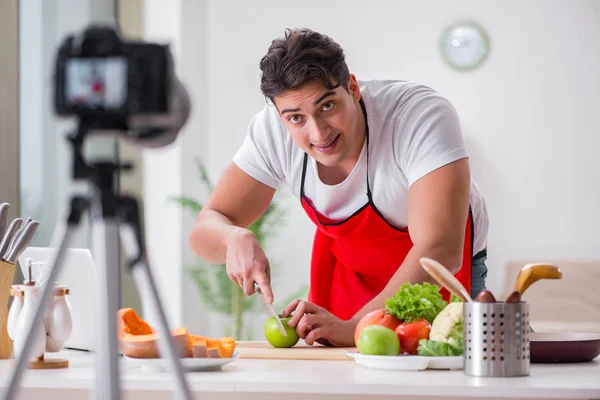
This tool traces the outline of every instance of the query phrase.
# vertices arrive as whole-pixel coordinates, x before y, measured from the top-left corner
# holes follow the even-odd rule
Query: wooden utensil
[[[438,282],[449,291],[453,293],[464,301],[471,303],[474,303],[470,295],[462,284],[450,273],[448,269],[438,262],[432,259],[424,257],[420,259],[421,266]]]
[[[475,299],[476,302],[490,303],[494,303],[497,301],[496,300],[492,293],[488,290],[482,290],[477,296]]]
[[[521,300],[521,293],[518,291],[513,291],[508,297],[507,296],[506,303],[513,303],[520,302]]]
[[[556,265],[538,263],[540,264],[528,264],[523,267],[519,273],[514,289],[515,292],[519,292],[521,297],[522,297],[527,288],[540,279],[558,279],[562,278],[562,272]]]
[[[301,341],[291,348],[275,348],[267,342],[259,341],[239,341],[236,345],[236,351],[240,351],[240,358],[251,359],[279,359],[302,360],[339,360],[352,361],[353,359],[346,354],[350,351],[357,351],[356,347],[328,347],[317,344],[310,346]]]

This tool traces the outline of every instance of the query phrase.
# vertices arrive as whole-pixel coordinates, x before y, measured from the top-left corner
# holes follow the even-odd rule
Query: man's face
[[[347,160],[357,161],[364,139],[364,123],[360,124],[362,112],[359,104],[360,94],[359,87],[355,77],[350,75],[348,92],[341,86],[329,91],[320,81],[310,81],[298,89],[285,92],[281,95],[274,98],[275,105],[279,111],[280,117],[296,144],[309,155],[325,166],[334,167]]]

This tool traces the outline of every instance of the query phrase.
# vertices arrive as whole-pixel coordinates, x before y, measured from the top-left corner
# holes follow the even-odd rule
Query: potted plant
[[[225,334],[239,340],[243,337],[247,340],[252,340],[251,329],[245,329],[243,315],[256,310],[259,303],[257,296],[245,296],[242,288],[232,282],[226,273],[225,265],[213,265],[199,259],[198,264],[189,267],[190,274],[198,288],[203,302],[209,309],[227,317],[231,321],[225,329]],[[284,215],[278,204],[274,200],[266,210],[248,229],[254,233],[262,247],[265,248],[269,237],[275,232],[276,227],[280,226]],[[170,200],[177,203],[196,217],[203,207],[203,203],[195,199],[179,196],[171,196]],[[206,187],[209,193],[213,191],[214,186],[202,161],[197,158],[195,160],[201,181]],[[294,299],[306,297],[308,287],[304,285],[289,297],[275,305],[276,309],[282,309]],[[276,268],[271,268],[272,278],[276,275]]]

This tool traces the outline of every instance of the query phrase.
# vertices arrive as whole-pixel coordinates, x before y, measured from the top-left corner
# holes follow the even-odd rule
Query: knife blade
[[[254,288],[255,292],[259,294],[261,302],[265,310],[269,316],[273,317],[276,321],[280,332],[283,336],[287,337],[288,335],[278,314],[275,310],[272,304],[268,303],[264,297],[260,288],[258,284],[254,281]]]
[[[4,203],[0,204],[0,238],[2,238],[6,230],[6,226],[8,215],[9,208],[9,204],[7,203]]]
[[[22,225],[23,221],[22,219],[17,217],[11,223],[7,229],[0,243],[0,260],[2,260],[6,251],[7,251],[12,238]]]
[[[34,235],[36,230],[39,225],[39,222],[32,220],[25,228],[22,233],[13,244],[9,250],[6,254],[4,258],[7,263],[15,264],[18,258],[25,249],[26,249]]]

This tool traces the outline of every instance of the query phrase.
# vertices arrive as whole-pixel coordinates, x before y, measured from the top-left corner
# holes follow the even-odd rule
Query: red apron
[[[304,158],[301,186],[301,200],[303,208],[317,228],[313,243],[310,280],[309,301],[328,310],[342,320],[349,320],[366,304],[382,291],[404,260],[413,245],[407,229],[400,229],[393,226],[386,221],[373,203],[368,176],[369,144],[368,123],[366,130],[367,152],[367,190],[368,202],[351,216],[341,221],[333,221],[320,214],[304,194],[304,183],[307,165],[307,154]],[[470,209],[466,227],[462,266],[456,276],[470,294],[471,288],[471,266],[473,254],[473,222]],[[440,292],[447,301],[450,296],[448,290],[442,289]],[[367,122],[366,111],[361,99],[361,105]]]

